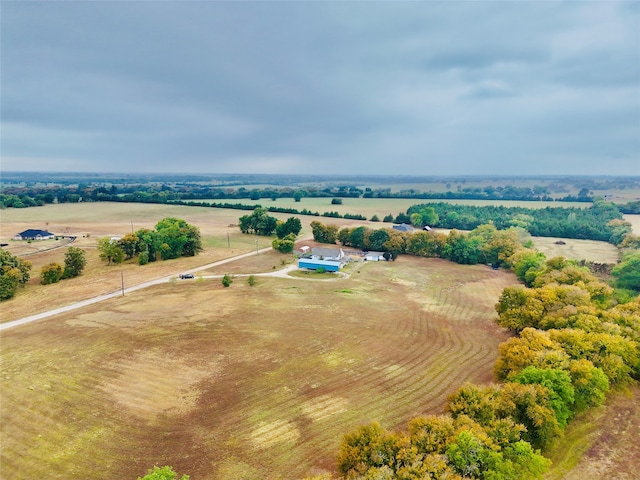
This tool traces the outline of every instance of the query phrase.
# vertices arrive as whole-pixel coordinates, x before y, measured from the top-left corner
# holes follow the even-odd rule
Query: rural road
[[[152,286],[168,282],[177,275],[170,275],[128,287],[123,290],[118,290],[111,293],[98,296],[78,302],[62,307],[8,322],[0,324],[0,331],[26,324],[80,308],[112,298],[116,297]],[[250,252],[218,261],[192,269],[188,270],[187,273],[193,273],[204,270],[244,258],[271,250],[271,247],[267,247],[255,252]],[[280,272],[273,272],[268,275],[276,275]]]

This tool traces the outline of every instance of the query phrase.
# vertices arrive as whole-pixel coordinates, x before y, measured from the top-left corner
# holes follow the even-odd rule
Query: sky
[[[640,175],[640,2],[592,1],[325,2],[103,1],[2,1],[0,13],[1,169],[5,171],[148,173],[214,173],[427,175]]]

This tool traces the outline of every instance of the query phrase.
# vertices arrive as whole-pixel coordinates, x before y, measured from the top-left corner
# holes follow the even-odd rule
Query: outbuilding
[[[402,232],[414,232],[414,230],[415,230],[413,226],[403,223],[402,224],[396,225],[395,224],[392,228],[395,230]]]
[[[56,238],[54,234],[44,230],[33,229],[29,229],[17,234],[12,238],[15,240],[44,240]]]
[[[342,249],[330,248],[314,247],[310,253],[303,254],[298,261],[298,267],[308,269],[315,270],[322,269],[326,271],[337,272],[348,260],[343,250]]]

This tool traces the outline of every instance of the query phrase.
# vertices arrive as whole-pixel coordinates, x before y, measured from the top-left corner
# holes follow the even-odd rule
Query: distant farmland
[[[346,213],[363,215],[369,219],[374,215],[378,215],[380,222],[386,215],[391,214],[395,217],[400,212],[405,213],[410,206],[417,204],[443,202],[454,204],[483,206],[488,205],[502,205],[514,207],[539,208],[552,207],[569,207],[586,208],[592,204],[583,202],[555,202],[521,201],[477,200],[444,200],[422,199],[372,198],[343,198],[341,206],[331,204],[332,197],[303,197],[299,203],[292,198],[279,198],[274,201],[265,197],[259,200],[241,199],[211,200],[197,200],[202,202],[219,203],[240,203],[248,205],[260,205],[264,207],[293,208],[300,210],[306,209],[321,214],[327,212],[336,211],[342,215]]]

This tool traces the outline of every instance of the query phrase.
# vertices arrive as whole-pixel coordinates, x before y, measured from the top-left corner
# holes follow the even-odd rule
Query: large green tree
[[[113,239],[109,237],[103,237],[98,240],[97,246],[100,258],[107,261],[109,266],[113,263],[122,263],[125,258],[125,254],[120,245],[118,241]]]
[[[77,247],[69,247],[65,255],[65,260],[63,278],[72,278],[81,275],[87,263],[85,251]]]
[[[158,236],[158,241],[160,245],[160,254],[163,259],[168,259],[177,258],[181,256],[195,256],[202,248],[200,233],[198,228],[189,224],[185,221],[181,219],[171,217],[167,217],[157,223],[155,228]]]
[[[286,221],[282,222],[277,222],[276,230],[276,234],[278,238],[282,239],[288,236],[289,234],[293,234],[294,237],[298,235],[302,229],[302,225],[300,219],[296,217],[289,217]]]
[[[312,229],[312,233],[315,241],[322,243],[326,243],[335,244],[337,240],[338,236],[338,227],[335,225],[325,225],[320,222],[316,221],[312,221],[310,225]]]
[[[513,381],[524,385],[537,384],[546,387],[549,391],[549,403],[556,415],[560,428],[564,429],[572,415],[572,407],[575,400],[575,392],[572,384],[570,375],[565,371],[560,369],[544,369],[533,366],[529,366],[510,379]]]
[[[63,276],[64,271],[63,266],[55,262],[42,266],[40,276],[41,280],[40,283],[44,285],[48,284],[57,283]]]

